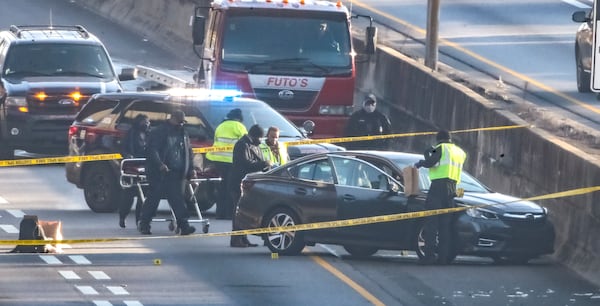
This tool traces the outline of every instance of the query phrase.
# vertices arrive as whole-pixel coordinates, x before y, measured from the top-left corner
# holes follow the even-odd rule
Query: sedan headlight
[[[497,214],[491,211],[485,209],[479,208],[471,208],[466,210],[466,214],[470,216],[470,217],[484,219],[498,219],[498,218]]]

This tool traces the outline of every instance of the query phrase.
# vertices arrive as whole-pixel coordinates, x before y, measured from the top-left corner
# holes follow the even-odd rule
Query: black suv
[[[12,159],[16,148],[38,153],[63,154],[67,152],[66,144],[68,127],[83,104],[89,99],[92,94],[106,92],[117,92],[122,90],[120,80],[130,80],[135,77],[132,69],[123,70],[122,74],[117,77],[110,58],[105,48],[99,39],[81,26],[17,26],[12,25],[9,30],[0,31],[0,159]]]
[[[248,128],[254,124],[259,124],[266,129],[271,126],[280,128],[280,142],[306,139],[305,134],[280,114],[262,101],[239,97],[239,92],[230,91],[193,89],[176,89],[168,91],[95,94],[79,113],[69,130],[69,155],[88,155],[120,152],[121,141],[137,115],[142,113],[149,116],[152,128],[166,121],[173,110],[178,109],[185,111],[187,123],[185,127],[189,134],[193,147],[207,147],[212,146],[215,130],[231,109],[241,108],[244,119],[243,124]],[[132,193],[121,190],[119,177],[120,173],[119,160],[73,163],[66,164],[66,176],[68,181],[83,189],[86,202],[90,209],[96,212],[113,212],[121,201],[132,201]],[[343,148],[332,144],[306,144],[287,147],[291,159],[313,153],[344,150]],[[203,212],[212,207],[216,198],[216,189],[213,182],[206,182],[197,189],[196,198],[200,208]],[[200,177],[216,177],[215,172],[203,154],[196,154],[194,160]],[[309,130],[312,122],[307,122],[306,126]]]

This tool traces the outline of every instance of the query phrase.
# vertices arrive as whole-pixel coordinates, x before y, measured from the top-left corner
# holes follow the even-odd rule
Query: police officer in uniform
[[[217,201],[216,216],[217,219],[232,219],[234,210],[234,204],[227,189],[230,171],[233,160],[233,152],[208,152],[205,158],[213,162],[221,178],[219,188]],[[241,137],[248,133],[243,123],[243,117],[241,109],[237,108],[231,110],[221,124],[215,130],[213,147],[233,146]]]
[[[376,108],[376,96],[369,93],[363,102],[362,108],[351,115],[347,123],[344,134],[346,137],[384,135],[391,134],[391,124],[389,118],[378,110]],[[389,139],[378,139],[380,140],[360,141],[355,141],[346,143],[346,148],[352,150],[360,150],[375,149],[384,150],[388,149]]]
[[[437,144],[424,152],[424,159],[419,161],[414,166],[418,168],[423,167],[429,168],[429,176],[431,183],[427,196],[425,207],[428,210],[448,208],[455,207],[454,198],[456,195],[456,187],[459,182],[464,162],[466,158],[466,153],[458,146],[452,143],[449,132],[441,129],[436,136]],[[444,214],[442,215],[430,216],[425,219],[424,236],[425,244],[424,249],[425,257],[421,262],[425,264],[447,264],[451,256],[452,220],[452,214]]]

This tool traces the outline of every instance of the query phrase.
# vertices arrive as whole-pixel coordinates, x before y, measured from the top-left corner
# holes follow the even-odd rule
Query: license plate
[[[86,130],[84,129],[82,130],[81,130],[79,134],[79,138],[84,139],[86,134]]]

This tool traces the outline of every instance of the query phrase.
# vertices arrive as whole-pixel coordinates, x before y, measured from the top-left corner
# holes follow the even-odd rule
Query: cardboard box
[[[417,168],[411,165],[406,167],[402,169],[402,173],[404,182],[404,186],[405,188],[404,192],[406,196],[415,196],[420,194],[419,183],[419,173]]]

